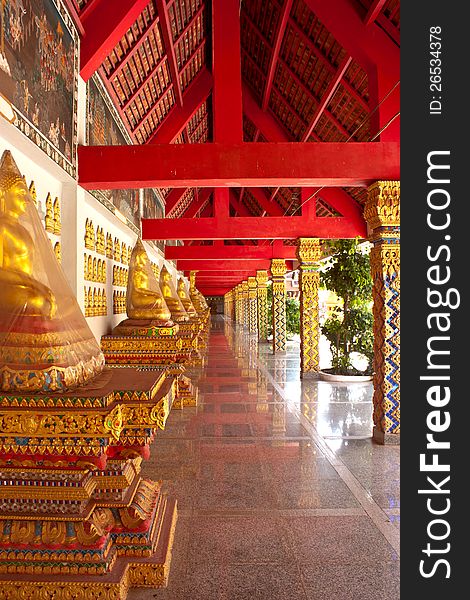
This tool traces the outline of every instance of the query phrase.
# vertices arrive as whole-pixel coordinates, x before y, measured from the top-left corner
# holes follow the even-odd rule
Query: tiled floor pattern
[[[399,448],[371,443],[371,384],[344,385],[300,380],[298,346],[290,343],[285,355],[274,357],[268,344],[257,345],[257,341],[219,316],[213,320],[206,367],[199,374],[200,406],[171,413],[165,431],[158,435],[143,474],[164,481],[167,491],[178,499],[179,512],[168,588],[162,590],[136,589],[129,592],[129,600],[370,600],[399,600]]]

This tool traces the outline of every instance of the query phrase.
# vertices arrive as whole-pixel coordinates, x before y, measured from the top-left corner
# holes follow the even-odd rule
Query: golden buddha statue
[[[130,319],[146,319],[165,323],[171,320],[171,314],[150,266],[150,262],[142,242],[139,237],[132,252],[131,257],[127,287],[127,314]]]
[[[46,198],[45,228],[49,232],[54,234],[54,216],[52,198],[49,192]]]
[[[184,280],[180,278],[177,284],[177,293],[187,313],[191,317],[197,317],[197,312],[189,296]]]
[[[161,290],[166,303],[171,313],[172,320],[176,322],[183,322],[189,320],[189,316],[176,291],[173,283],[171,275],[164,264],[161,270],[159,281]]]
[[[60,246],[53,247],[46,233],[25,181],[21,175],[9,151],[5,151],[0,164],[0,387],[2,391],[27,393],[64,391],[85,383],[101,372],[104,366],[104,358],[72,292],[54,252],[58,253]]]
[[[0,171],[0,305],[4,313],[16,314],[20,313],[32,316],[43,316],[51,319],[57,310],[54,295],[49,288],[32,277],[32,264],[35,249],[33,240],[27,229],[19,221],[20,217],[26,212],[26,207],[29,196],[29,192],[23,177],[12,168],[13,160],[9,151],[3,158]]]
[[[61,216],[60,203],[58,198],[56,196],[56,198],[53,205],[53,233],[57,235],[61,235]]]

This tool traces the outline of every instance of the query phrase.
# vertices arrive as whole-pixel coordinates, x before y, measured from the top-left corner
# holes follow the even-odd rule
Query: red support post
[[[375,180],[384,179],[399,179],[399,144],[391,142],[363,143],[265,143],[253,143],[157,144],[114,146],[80,146],[78,150],[79,184],[86,189],[124,189],[146,187],[252,187],[301,186],[365,187]]]
[[[104,0],[93,0],[81,11],[80,16],[85,33],[82,37],[80,51],[80,75],[86,82],[100,66],[108,55],[125,34],[148,4],[150,0]]]
[[[212,59],[214,83],[213,100],[214,135],[215,141],[234,142],[240,142],[243,138],[241,88],[241,56],[240,33],[240,0],[212,0]]]

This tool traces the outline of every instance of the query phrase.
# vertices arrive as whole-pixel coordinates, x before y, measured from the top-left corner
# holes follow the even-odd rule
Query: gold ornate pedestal
[[[159,428],[163,429],[177,391],[175,376],[165,373],[145,372],[134,369],[107,369],[87,386],[73,393],[42,395],[0,395],[0,599],[35,598],[125,599],[129,587],[158,587],[166,585],[171,559],[171,548],[176,520],[176,501],[162,494],[161,483],[141,479],[140,472],[142,460],[149,456],[149,446]]]

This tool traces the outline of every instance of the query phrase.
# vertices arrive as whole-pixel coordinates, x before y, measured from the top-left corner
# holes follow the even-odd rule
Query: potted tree
[[[371,307],[372,280],[370,274],[369,254],[360,247],[358,240],[337,240],[330,244],[329,249],[331,256],[328,266],[320,273],[320,280],[322,285],[329,290],[334,292],[342,301],[342,306],[333,309],[333,313],[324,323],[321,330],[329,342],[332,356],[332,368],[324,371],[324,379],[344,380],[353,377],[355,381],[370,379],[372,375],[373,347],[373,317]],[[359,353],[367,359],[367,365],[363,372],[354,367],[352,357],[353,353]]]

